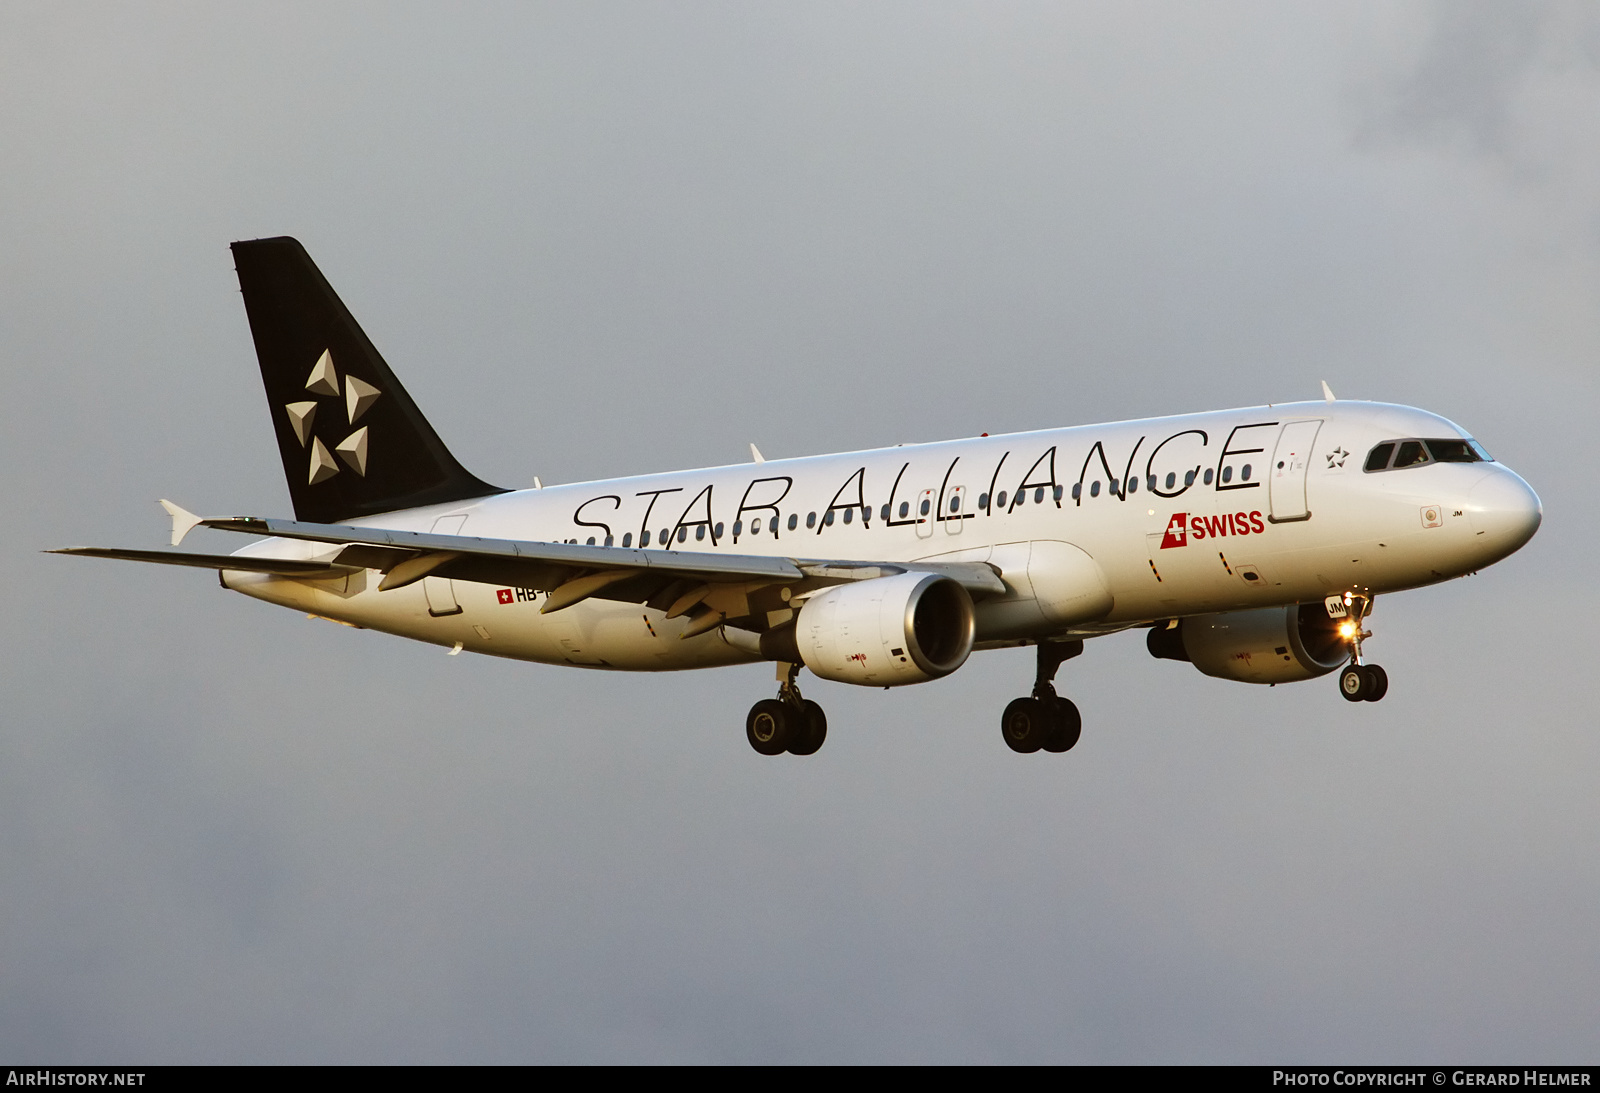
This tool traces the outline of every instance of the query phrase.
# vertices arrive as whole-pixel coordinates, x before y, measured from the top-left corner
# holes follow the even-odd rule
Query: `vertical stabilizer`
[[[296,518],[305,521],[324,522],[505,492],[472,476],[455,460],[297,240],[281,237],[232,243],[232,249]]]

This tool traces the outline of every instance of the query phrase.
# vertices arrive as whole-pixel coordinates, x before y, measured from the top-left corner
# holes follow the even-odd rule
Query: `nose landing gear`
[[[1351,662],[1341,673],[1339,679],[1340,692],[1347,701],[1380,701],[1388,690],[1388,677],[1383,668],[1375,664],[1364,664],[1362,656],[1362,641],[1372,636],[1371,631],[1363,630],[1364,619],[1371,609],[1371,599],[1347,594],[1345,598],[1349,614],[1348,621],[1340,628],[1346,635],[1351,648]]]
[[[792,754],[801,756],[815,754],[825,741],[827,728],[826,717],[821,707],[813,701],[803,699],[795,682],[801,665],[780,662],[778,666],[780,684],[778,698],[762,700],[754,704],[747,716],[747,738],[753,749],[764,755]]]
[[[1008,705],[1002,717],[1002,735],[1007,745],[1018,753],[1033,753],[1041,750],[1057,753],[1068,751],[1079,741],[1082,724],[1081,714],[1073,701],[1057,695],[1052,682],[1060,664],[1082,652],[1083,641],[1059,642],[1040,641],[1037,646],[1036,679],[1031,696],[1016,699]]]

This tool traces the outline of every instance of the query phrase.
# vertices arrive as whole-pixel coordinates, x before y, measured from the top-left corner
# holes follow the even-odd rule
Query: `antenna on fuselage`
[[[758,464],[766,462],[764,458],[754,442],[750,442],[749,447],[754,462]]]
[[[1331,403],[1336,401],[1336,397],[1325,380],[1321,381],[1322,393],[1325,401]]]

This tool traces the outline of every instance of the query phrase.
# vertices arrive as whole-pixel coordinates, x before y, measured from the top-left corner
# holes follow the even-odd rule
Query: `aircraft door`
[[[943,514],[946,533],[953,534],[960,533],[964,526],[964,520],[966,509],[965,486],[955,486],[949,490],[945,505],[947,511]]]
[[[918,498],[916,510],[917,522],[915,528],[918,538],[927,538],[932,536],[938,514],[934,512],[935,498],[936,491],[929,489],[921,492]]]
[[[1269,499],[1269,520],[1274,523],[1307,520],[1310,516],[1306,496],[1306,478],[1315,438],[1323,422],[1319,420],[1288,422],[1281,429],[1268,475]]]
[[[463,613],[463,609],[456,600],[452,580],[444,577],[426,577],[422,580],[430,614],[436,618]],[[467,518],[465,514],[439,517],[430,529],[435,534],[458,535]]]

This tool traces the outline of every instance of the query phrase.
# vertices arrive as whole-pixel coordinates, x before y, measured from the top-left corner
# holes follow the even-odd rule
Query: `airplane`
[[[827,738],[826,714],[796,686],[802,667],[824,680],[887,689],[953,674],[975,650],[1034,646],[1035,684],[1001,716],[1003,741],[1017,753],[1066,752],[1081,738],[1082,713],[1053,687],[1058,669],[1093,637],[1145,627],[1149,653],[1227,680],[1274,685],[1339,673],[1339,692],[1350,702],[1381,700],[1389,677],[1362,653],[1376,596],[1468,575],[1519,550],[1541,525],[1542,505],[1531,487],[1450,420],[1406,406],[1336,399],[1324,381],[1321,400],[891,447],[804,458],[764,460],[753,443],[750,463],[514,491],[473,477],[453,457],[298,241],[284,236],[231,244],[295,517],[200,517],[167,500],[174,549],[197,525],[258,537],[232,554],[76,547],[58,553],[214,569],[224,588],[322,618],[473,653],[597,669],[659,671],[772,662],[779,693],[755,703],[746,718],[747,741],[761,755],[813,755]]]

